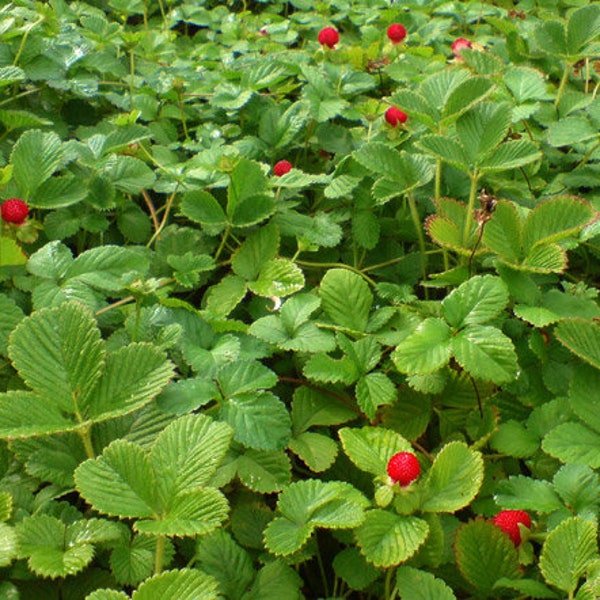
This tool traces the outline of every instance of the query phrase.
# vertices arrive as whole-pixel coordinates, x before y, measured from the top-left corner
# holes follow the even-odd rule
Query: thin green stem
[[[154,574],[157,574],[161,572],[163,567],[165,554],[166,540],[166,536],[162,535],[157,537],[155,556]]]
[[[155,240],[159,238],[162,231],[166,225],[168,220],[169,215],[177,192],[177,187],[171,194],[168,198],[164,208],[164,213],[160,224],[158,228],[154,233],[146,245],[146,247],[150,247],[154,242]]]
[[[45,19],[42,17],[38,19],[28,27],[23,35],[22,39],[16,54],[13,62],[13,66],[17,65],[19,61],[25,46],[28,37],[30,32],[39,24]]]
[[[88,426],[78,431],[78,433],[83,443],[86,455],[90,459],[94,459],[96,456],[91,437],[91,431],[90,426]]]
[[[329,597],[329,587],[327,577],[322,558],[320,550],[318,543],[317,544],[316,551],[316,555],[323,586],[324,594],[325,597]]]
[[[390,568],[388,568],[386,574],[384,586],[384,596],[385,600],[391,600],[392,596],[392,581],[394,570]]]
[[[410,212],[416,231],[421,257],[421,271],[423,280],[425,281],[427,277],[427,258],[425,246],[425,239],[422,224],[413,193],[410,191],[407,196]]]
[[[130,71],[129,82],[130,109],[133,109],[133,100],[135,89],[135,61],[134,50],[132,47],[129,52]]]
[[[184,106],[183,99],[181,92],[178,92],[178,102],[183,130],[184,135],[186,141],[189,141],[189,135],[187,127],[187,123],[185,114],[185,110]]]
[[[215,262],[217,262],[225,246],[225,245],[230,233],[230,229],[228,226],[225,231],[221,240],[221,242],[215,254],[214,258]]]
[[[364,272],[349,265],[342,263],[321,263],[306,261],[297,260],[296,263],[301,266],[312,268],[341,268],[349,270],[361,276],[368,283],[374,287],[375,287],[376,283],[374,280],[367,276]]]
[[[434,191],[435,199],[439,199],[441,196],[441,191],[442,169],[442,162],[441,158],[436,158],[435,186]]]
[[[561,79],[554,104],[554,107],[557,108],[564,93],[565,88],[567,83],[570,71],[571,66],[567,63],[564,70],[563,75]]]
[[[477,195],[477,188],[479,180],[479,174],[476,168],[470,176],[471,178],[471,183],[469,199],[462,240],[463,247],[467,247],[468,239],[469,239],[473,222],[473,214],[475,207],[475,202]]]

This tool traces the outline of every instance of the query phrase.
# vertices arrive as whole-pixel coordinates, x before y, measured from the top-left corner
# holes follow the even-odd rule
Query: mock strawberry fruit
[[[405,28],[402,24],[394,23],[388,27],[387,31],[387,35],[390,40],[394,45],[402,42],[406,37],[407,33]]]
[[[492,522],[503,531],[509,535],[515,546],[519,546],[521,542],[521,532],[518,524],[523,524],[526,528],[531,528],[531,518],[527,512],[520,510],[502,510],[493,518]]]
[[[20,225],[25,221],[29,213],[29,209],[27,205],[22,199],[12,198],[3,202],[0,208],[1,217],[5,222]]]
[[[408,115],[399,109],[395,107],[390,107],[385,113],[385,119],[389,125],[395,128],[400,124],[404,124],[408,119]]]
[[[293,167],[289,161],[285,160],[281,160],[275,164],[273,168],[273,172],[275,176],[280,177],[291,171]]]
[[[467,49],[472,47],[472,42],[464,38],[457,38],[452,44],[451,49],[454,55],[458,60],[463,60],[460,54],[463,49],[467,48]]]
[[[331,27],[326,27],[319,32],[318,37],[318,42],[323,46],[327,46],[332,50],[339,41],[339,33],[335,28]]]
[[[420,473],[420,466],[417,458],[413,453],[407,452],[400,452],[393,455],[390,459],[387,466],[387,473],[393,481],[399,483],[401,487],[407,486],[419,477]]]

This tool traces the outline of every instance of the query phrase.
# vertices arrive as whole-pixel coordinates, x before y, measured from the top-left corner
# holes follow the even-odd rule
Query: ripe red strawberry
[[[385,113],[385,119],[389,125],[395,128],[399,124],[403,124],[408,120],[408,115],[399,109],[395,107],[390,107]]]
[[[387,473],[394,482],[398,482],[402,488],[407,486],[419,477],[420,473],[420,466],[417,458],[413,453],[407,452],[400,452],[393,455],[390,459],[387,466]]]
[[[327,46],[332,50],[339,41],[339,33],[335,28],[331,27],[326,27],[319,32],[318,37],[318,42],[323,46]]]
[[[273,170],[274,175],[280,177],[291,171],[293,165],[289,161],[285,160],[281,160],[274,165]]]
[[[521,533],[519,527],[519,523],[525,525],[528,529],[531,528],[531,518],[527,512],[520,510],[502,510],[493,518],[492,522],[503,531],[509,535],[515,546],[521,545]]]
[[[12,198],[3,202],[0,208],[1,217],[5,222],[20,225],[25,221],[29,213],[29,209],[27,205],[22,199]]]
[[[454,55],[458,60],[462,60],[460,53],[463,49],[472,47],[472,42],[464,38],[457,38],[452,44],[451,48]]]
[[[390,40],[393,44],[398,44],[402,42],[406,37],[407,33],[405,27],[401,24],[396,23],[389,26],[387,30],[387,35]]]

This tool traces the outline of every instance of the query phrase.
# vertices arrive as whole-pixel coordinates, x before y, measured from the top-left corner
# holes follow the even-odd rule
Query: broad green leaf
[[[547,140],[550,145],[556,147],[569,146],[587,141],[598,136],[598,131],[587,118],[579,116],[568,116],[552,124],[547,131]]]
[[[366,282],[358,275],[345,269],[331,269],[326,273],[321,282],[319,293],[322,301],[322,308],[334,323],[351,330],[361,332],[365,331],[373,301],[373,296]]]
[[[600,434],[579,423],[573,422],[568,422],[559,425],[550,431],[544,438],[542,444],[543,450],[552,456],[564,462],[585,465],[594,468],[600,468]]]
[[[11,66],[6,66],[0,67],[0,87],[4,87],[18,81],[25,79],[25,73],[20,67],[9,65]]]
[[[500,278],[489,275],[475,276],[468,280],[444,299],[442,303],[442,314],[451,326],[459,328],[469,325],[483,324],[499,315],[509,302],[508,290]]]
[[[466,506],[474,499],[480,488],[483,480],[483,460],[480,453],[469,448],[462,442],[451,442],[443,447],[435,459],[422,484],[421,491],[421,510],[428,512],[454,512]]]
[[[13,510],[13,499],[12,495],[8,492],[0,492],[0,522],[4,522],[9,520],[12,514]]]
[[[294,392],[292,406],[292,417],[294,436],[314,426],[323,426],[338,425],[356,418],[357,414],[353,408],[341,400],[326,393],[306,386],[299,386]]]
[[[435,214],[430,216],[426,219],[425,226],[428,234],[431,238],[433,242],[445,248],[450,248],[457,252],[470,255],[471,250],[463,247],[462,232],[458,227],[457,224],[448,218]]]
[[[503,78],[506,85],[515,99],[517,103],[521,104],[530,101],[547,99],[549,96],[546,87],[545,77],[543,73],[530,67],[524,67],[511,65],[511,68],[506,71]]]
[[[180,494],[191,492],[206,484],[213,475],[228,449],[232,434],[231,429],[223,423],[213,421],[204,415],[186,415],[174,421],[158,436],[151,451],[150,458],[154,472],[159,475],[155,492],[160,497],[162,506],[168,506],[171,499]]]
[[[326,435],[320,433],[308,432],[303,432],[292,438],[289,445],[289,449],[295,454],[314,472],[321,472],[327,470],[333,463],[338,453],[338,446],[335,441]]]
[[[249,199],[255,197],[268,189],[268,181],[261,168],[258,163],[248,159],[242,158],[235,167],[231,175],[231,179],[228,191],[227,213],[230,219],[240,204]]]
[[[449,326],[439,318],[428,318],[421,322],[415,331],[401,342],[392,353],[391,358],[399,371],[408,374],[423,374],[433,372],[447,364],[450,358],[452,350],[452,332]]]
[[[287,259],[281,258],[275,258],[262,265],[258,279],[252,282],[248,283],[248,288],[254,293],[261,296],[270,297],[285,297],[301,290],[304,286],[305,280],[302,270],[293,262]]]
[[[0,355],[7,357],[9,335],[25,316],[23,312],[12,299],[3,294],[0,297]]]
[[[600,399],[597,392],[600,387],[600,370],[584,365],[580,365],[574,371],[570,384],[569,397],[571,406],[574,412],[584,423],[598,432],[600,432],[600,414],[599,409]]]
[[[511,124],[511,112],[508,104],[502,103],[483,102],[477,105],[459,118],[456,124],[456,131],[469,159],[469,164],[479,164],[491,150],[497,147],[505,137]]]
[[[429,154],[461,169],[466,170],[469,165],[469,159],[466,151],[463,145],[458,141],[441,135],[432,134],[421,137],[417,143],[418,148]]]
[[[11,162],[14,166],[13,177],[20,189],[23,197],[27,199],[33,196],[41,184],[50,178],[52,174],[61,167],[65,156],[65,149],[58,135],[54,132],[45,132],[36,129],[24,132],[12,149]]]
[[[219,387],[221,394],[224,398],[229,398],[241,394],[258,390],[272,388],[277,384],[278,380],[276,373],[258,361],[254,360],[242,360],[226,364],[219,369],[217,376]]]
[[[560,22],[555,20],[547,20],[538,24],[533,31],[533,35],[537,43],[542,51],[554,57],[558,56],[565,59],[569,54],[566,32],[564,25]]]
[[[99,589],[85,596],[85,600],[126,600],[131,597],[126,594],[126,593],[111,589]]]
[[[485,226],[482,238],[482,242],[490,251],[499,255],[503,259],[512,263],[518,262],[522,255],[522,231],[521,218],[514,203],[506,201],[499,201],[492,218]]]
[[[197,539],[195,559],[199,569],[219,582],[219,591],[229,598],[241,598],[254,579],[255,573],[250,555],[240,546],[236,543],[228,533],[222,530],[218,530],[212,533]]]
[[[531,579],[519,579],[499,578],[494,585],[494,589],[502,590],[504,588],[512,590],[521,596],[525,596],[529,598],[542,599],[555,599],[559,597],[556,593],[539,581]]]
[[[356,397],[359,406],[369,419],[373,419],[375,416],[379,407],[383,405],[392,405],[397,398],[397,392],[396,387],[390,378],[382,372],[373,372],[367,374],[359,379],[356,386]]]
[[[501,58],[488,49],[482,51],[472,48],[464,48],[461,52],[462,61],[477,73],[481,75],[492,76],[501,75],[505,68],[505,64]]]
[[[442,112],[442,123],[446,126],[451,122],[482,100],[492,91],[493,85],[489,78],[472,76],[459,84],[450,91],[446,99]],[[475,54],[485,54],[483,53],[472,53]]]
[[[357,543],[362,553],[368,561],[377,567],[388,568],[399,564],[410,558],[425,541],[429,533],[429,526],[426,521],[414,516],[399,515],[383,510],[376,509],[368,512],[363,523],[355,532]]]
[[[564,271],[567,266],[567,255],[565,250],[557,244],[538,244],[532,248],[520,266],[524,270],[532,272],[546,273],[550,273],[554,272],[559,273]]]
[[[555,329],[555,334],[558,340],[573,353],[586,362],[600,370],[600,327],[594,322],[588,321],[581,319],[568,319],[560,322]]]
[[[140,446],[124,440],[116,440],[105,449],[102,455],[94,459],[90,459],[80,465],[75,472],[75,482],[77,490],[95,509],[102,513],[123,518],[149,518],[155,516],[160,509],[155,494],[157,482],[148,456]]]
[[[53,241],[46,244],[32,255],[29,260],[27,266],[27,270],[32,274],[41,278],[55,280],[64,279],[68,269],[74,260],[71,250],[60,241]]]
[[[529,458],[539,449],[540,439],[518,421],[513,420],[509,420],[500,424],[497,430],[490,439],[490,445],[500,453],[519,458]]]
[[[257,279],[264,265],[275,258],[279,247],[280,238],[278,228],[273,224],[269,224],[260,228],[255,232],[248,236],[240,248],[233,254],[232,261],[232,269],[235,274],[240,276],[249,281]]]
[[[6,523],[1,522],[0,525],[0,567],[7,567],[17,555],[17,549],[18,539],[17,534],[14,528]],[[2,591],[0,587],[0,595]]]
[[[501,144],[490,152],[479,164],[479,168],[482,173],[490,173],[512,169],[516,169],[524,166],[541,158],[542,155],[540,150],[536,144],[528,140],[514,140],[505,142]]]
[[[137,158],[129,156],[117,156],[116,162],[110,165],[107,174],[114,185],[119,189],[128,194],[136,194],[153,186],[156,178],[155,174],[146,163]]]
[[[69,174],[70,175],[52,177],[39,185],[35,192],[33,192],[29,202],[30,206],[45,209],[55,209],[70,206],[79,202],[88,196],[88,190],[85,184],[81,179]]]
[[[524,227],[524,247],[529,249],[540,243],[554,243],[572,235],[580,230],[594,218],[595,212],[591,206],[583,200],[567,197],[560,197],[537,205],[528,215]]]
[[[283,517],[277,517],[270,521],[265,530],[264,544],[270,552],[278,556],[284,556],[292,554],[303,547],[313,533],[315,528],[313,523],[295,522]]]
[[[275,212],[275,202],[273,196],[266,194],[256,194],[256,195],[245,199],[235,205],[235,208],[229,216],[230,223],[234,227],[250,227],[259,223],[265,220]]]
[[[560,317],[553,312],[543,307],[518,305],[515,305],[513,309],[514,314],[521,319],[539,328],[548,326],[560,320]]]
[[[570,13],[567,24],[566,33],[566,39],[568,51],[571,56],[577,55],[584,50],[585,46],[592,41],[597,40],[600,35],[600,7],[594,4],[582,7]]]
[[[323,353],[319,353],[312,356],[305,364],[303,370],[303,374],[309,379],[316,381],[327,383],[342,383],[349,385],[355,382],[360,376],[360,372],[358,367],[355,362],[346,355],[340,359],[335,359]]]
[[[286,329],[291,332],[297,331],[297,328],[307,322],[312,314],[320,307],[320,299],[316,296],[309,294],[296,294],[285,302],[281,309],[281,319]]]
[[[459,570],[465,579],[476,588],[477,592],[484,597],[489,595],[495,584],[501,578],[517,579],[521,577],[517,552],[510,538],[490,521],[477,519],[459,527],[457,534],[454,549]]]
[[[291,432],[290,418],[285,406],[277,397],[269,392],[262,392],[258,391],[239,394],[225,400],[221,405],[220,415],[223,420],[231,426],[234,431],[234,439],[248,447],[260,450],[281,450],[288,444]]]
[[[435,577],[426,571],[406,566],[402,566],[397,569],[396,574],[396,586],[401,600],[455,600],[456,597],[450,587],[442,580]]]
[[[539,561],[540,569],[546,582],[571,595],[577,587],[579,580],[583,575],[587,564],[598,556],[597,539],[597,526],[592,522],[576,516],[563,522],[550,532],[544,543]]]
[[[271,493],[278,492],[290,483],[291,475],[291,465],[289,457],[283,451],[275,452],[270,452],[248,449],[238,458],[237,465],[238,475],[241,482],[253,491],[261,493]]]
[[[24,381],[38,394],[52,398],[55,405],[65,412],[75,416],[79,413],[79,403],[83,404],[88,400],[102,373],[104,366],[104,346],[94,319],[90,312],[79,304],[72,302],[55,309],[46,309],[35,312],[21,322],[13,332],[9,346],[9,355]]]
[[[208,192],[199,190],[186,193],[183,198],[180,209],[181,214],[196,223],[208,226],[217,233],[226,227],[227,217],[224,210],[216,199]]]
[[[222,278],[219,282],[208,289],[206,296],[206,309],[211,313],[220,316],[226,316],[240,303],[247,293],[247,285],[244,279],[236,275],[230,274]]]
[[[512,341],[498,329],[492,326],[470,325],[458,333],[453,339],[454,358],[473,377],[498,384],[513,381],[517,376],[518,366],[516,353]]]
[[[518,475],[499,482],[495,499],[496,503],[503,509],[530,510],[542,513],[550,513],[563,508],[564,506],[549,482],[542,480],[537,480],[526,476]]]
[[[131,540],[115,546],[110,557],[110,568],[117,582],[127,585],[136,585],[145,579],[151,576],[153,572],[156,547],[156,539],[141,535],[134,535]]]
[[[391,457],[398,452],[412,452],[412,447],[408,441],[395,432],[387,429],[374,427],[363,427],[362,429],[352,428],[343,428],[338,432],[345,453],[358,468],[379,477],[385,477],[387,472],[387,465]]]
[[[252,588],[242,596],[240,600],[261,600],[269,598],[285,598],[291,600],[301,600],[302,596],[301,589],[303,585],[303,581],[296,571],[281,560],[275,560],[268,563],[257,572]]]
[[[218,584],[216,580],[197,569],[185,569],[165,571],[144,581],[132,595],[133,600],[156,600],[160,598],[176,598],[180,600],[218,600],[220,595],[218,591]]]
[[[0,267],[25,265],[27,262],[27,257],[19,245],[12,239],[5,237],[0,237]]]
[[[362,590],[368,587],[371,583],[377,579],[379,575],[379,571],[362,556],[357,547],[347,547],[337,554],[333,560],[333,567],[336,575],[342,579],[352,590]]]
[[[569,508],[576,513],[580,514],[584,513],[596,515],[600,501],[600,477],[590,468],[584,465],[568,464],[562,466],[556,473],[553,479],[553,484],[554,488]]]

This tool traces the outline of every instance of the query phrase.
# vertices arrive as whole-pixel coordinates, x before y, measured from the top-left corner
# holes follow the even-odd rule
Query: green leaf
[[[295,435],[305,431],[314,426],[328,426],[342,424],[357,417],[355,410],[339,399],[330,395],[306,386],[300,386],[295,389],[292,404],[292,412],[293,430]]]
[[[600,7],[594,4],[582,7],[570,13],[567,24],[566,33],[566,39],[568,51],[571,56],[577,55],[584,50],[586,45],[595,40],[600,36]]]
[[[274,395],[269,392],[250,392],[237,395],[224,401],[221,406],[221,418],[233,428],[235,440],[251,448],[259,450],[280,450],[287,446],[291,433],[290,417],[283,403]]]
[[[550,145],[556,147],[569,146],[592,139],[598,136],[598,131],[587,118],[578,116],[567,116],[554,123],[551,124],[547,131],[547,140]]]
[[[506,588],[515,592],[522,596],[538,599],[554,599],[558,598],[557,594],[539,581],[530,579],[519,579],[499,578],[494,585],[494,589],[499,589]]]
[[[486,97],[492,91],[493,85],[489,78],[471,76],[449,91],[442,110],[442,120],[440,124],[446,126]],[[486,53],[472,52],[473,55]]]
[[[507,305],[509,299],[508,290],[500,278],[489,275],[472,277],[460,286],[444,299],[442,303],[442,313],[444,317],[452,327],[461,328],[467,325],[483,324],[499,315]]]
[[[278,492],[290,483],[291,475],[291,464],[288,456],[283,451],[275,452],[268,452],[248,449],[238,459],[237,463],[238,475],[242,483],[247,487],[253,491],[261,493],[271,493]]]
[[[207,484],[225,455],[232,437],[232,431],[226,424],[214,421],[203,415],[185,415],[174,421],[158,436],[151,451],[150,458],[154,472],[161,475],[157,480],[157,486],[154,492],[161,500],[162,506],[167,506],[175,496],[193,491]]]
[[[180,600],[218,600],[219,596],[218,589],[218,584],[216,580],[197,569],[182,569],[162,572],[144,581],[132,595],[133,600],[155,600],[159,598],[176,598]]]
[[[470,325],[458,333],[453,339],[453,346],[455,359],[464,369],[474,377],[498,384],[516,380],[518,369],[517,357],[512,341],[498,329],[492,326]]]
[[[574,370],[570,385],[569,395],[570,399],[570,404],[574,412],[584,423],[598,432],[600,432],[600,416],[599,407],[600,399],[596,393],[600,385],[600,371],[586,365],[582,365]]]
[[[425,571],[411,567],[405,566],[397,568],[396,575],[396,588],[402,600],[455,600],[456,596],[444,581]]]
[[[509,536],[489,521],[477,519],[462,526],[458,529],[454,548],[457,562],[461,575],[482,595],[488,597],[496,582],[502,578],[517,579],[521,577],[517,552]]]
[[[74,474],[76,487],[80,494],[98,511],[113,516],[124,518],[149,518],[156,514],[159,508],[155,493],[157,484],[150,460],[145,452],[139,445],[123,440],[116,440],[109,445],[99,457],[87,460],[78,467]]]
[[[584,513],[596,515],[600,501],[600,477],[590,468],[584,465],[570,464],[562,466],[556,473],[553,479],[553,484],[554,488],[569,508],[576,513],[580,514]]]
[[[421,510],[428,512],[454,512],[468,505],[475,497],[479,491],[483,480],[483,460],[480,453],[471,449],[462,442],[452,442],[444,446],[436,458],[421,487]]]
[[[338,432],[345,453],[358,468],[379,477],[385,477],[387,473],[387,465],[391,457],[398,452],[412,452],[412,447],[408,441],[395,432],[388,429],[373,427],[365,427],[361,429],[351,428],[343,428]]]
[[[24,317],[24,313],[16,304],[12,299],[7,296],[2,294],[0,297],[0,355],[7,357],[9,335],[21,321]]]
[[[41,310],[24,319],[12,334],[9,346],[9,354],[16,368],[28,386],[41,395],[52,398],[54,403],[64,411],[73,415],[78,412],[77,402],[81,401],[86,402],[100,377],[104,366],[104,349],[99,330],[90,312],[78,303],[72,302],[63,305],[59,308]]]
[[[336,555],[333,561],[333,567],[336,575],[342,579],[352,590],[361,590],[365,589],[379,577],[379,571],[362,556],[357,548],[353,547],[347,547]]]
[[[75,176],[69,174],[64,176],[55,176],[41,183],[37,189],[32,194],[29,201],[30,206],[45,209],[53,209],[70,206],[83,200],[88,194],[88,190],[83,181]]]
[[[0,267],[25,265],[27,262],[27,257],[19,245],[13,240],[3,236],[0,240]]]
[[[6,523],[0,523],[0,567],[8,567],[17,555],[17,550],[18,538],[15,529]],[[0,587],[0,598],[3,590]]]
[[[231,175],[231,180],[228,189],[228,195],[227,214],[231,217],[235,211],[238,205],[268,189],[268,181],[262,169],[258,163],[243,157],[237,164]]]
[[[153,572],[156,547],[156,540],[147,536],[139,535],[134,535],[130,541],[117,545],[111,553],[110,560],[110,564],[111,570],[117,582],[127,585],[136,585],[145,579],[151,576]]]
[[[118,591],[111,589],[98,589],[93,592],[85,597],[85,600],[126,600],[131,597],[123,592]]]
[[[136,194],[145,189],[151,188],[154,184],[156,177],[154,173],[146,163],[137,158],[129,156],[117,156],[115,163],[110,165],[107,173],[115,187],[128,194]]]
[[[14,66],[10,65],[11,66],[6,66],[0,67],[0,87],[4,87],[18,81],[25,79],[25,72],[19,67]]]
[[[483,244],[492,252],[499,255],[505,260],[512,263],[516,263],[522,257],[522,231],[521,218],[515,204],[507,201],[499,201],[493,214],[493,218],[486,224],[483,234],[482,239]]]
[[[429,526],[426,521],[414,516],[399,515],[383,510],[376,509],[368,512],[363,523],[355,532],[357,543],[362,553],[366,559],[377,567],[382,567],[386,568],[400,564],[410,558],[425,541],[429,533]]]
[[[434,372],[448,363],[452,350],[452,332],[449,326],[439,318],[428,318],[421,322],[415,331],[401,342],[392,353],[391,358],[399,371],[408,374],[422,374]]]
[[[280,238],[278,228],[273,224],[269,224],[259,228],[260,229],[248,236],[240,248],[234,254],[232,258],[232,269],[235,274],[240,276],[249,281],[257,279],[264,265],[275,258],[279,247]]]
[[[469,159],[466,151],[464,147],[459,141],[440,135],[431,134],[422,136],[417,143],[419,149],[463,170],[467,169],[469,165]]]
[[[280,493],[277,508],[281,515],[269,523],[264,534],[265,544],[269,551],[277,555],[289,555],[300,549],[308,539],[316,527],[322,527],[334,529],[343,529],[356,527],[364,521],[364,507],[368,504],[365,498],[349,484],[335,481],[324,482],[310,479],[296,482],[289,485]]]
[[[335,441],[326,435],[312,432],[303,432],[291,439],[289,446],[290,450],[295,454],[314,472],[321,472],[327,470],[333,463],[338,453],[338,447]]]
[[[457,224],[448,218],[435,214],[429,216],[425,222],[425,227],[433,242],[445,248],[450,248],[458,252],[467,253],[472,252],[463,246],[462,235],[462,231],[458,228]]]
[[[532,248],[523,262],[520,267],[526,271],[543,273],[562,272],[566,269],[567,263],[567,255],[565,250],[556,244],[539,244]]]
[[[563,522],[550,532],[544,543],[539,562],[540,569],[546,582],[571,595],[577,587],[579,580],[583,575],[587,564],[597,557],[598,551],[596,538],[597,534],[597,526],[592,522],[576,516]]]
[[[285,297],[299,291],[303,288],[305,283],[304,276],[300,268],[293,262],[287,259],[281,258],[275,258],[262,265],[257,281],[248,283],[248,288],[253,292],[258,295],[266,297]]]
[[[567,43],[565,27],[561,22],[554,20],[548,20],[537,25],[533,31],[535,40],[542,50],[544,52],[554,57],[558,56],[562,58],[568,57],[569,51]]]
[[[520,168],[541,158],[542,154],[540,150],[536,144],[528,140],[515,140],[502,143],[488,154],[479,164],[480,173],[490,173],[507,170]]]
[[[301,600],[302,595],[300,590],[303,584],[302,580],[295,570],[280,560],[276,560],[268,563],[259,570],[257,574],[251,589],[242,596],[240,600],[261,600],[271,598],[285,598],[291,600]]]
[[[563,504],[550,483],[546,481],[533,479],[529,477],[519,475],[510,477],[506,480],[499,482],[495,499],[496,503],[503,509],[530,510],[542,513],[550,513],[563,508]]]
[[[25,200],[33,196],[42,183],[49,179],[54,172],[58,170],[63,163],[65,156],[64,147],[56,132],[44,132],[40,130],[30,130],[23,133],[13,148],[11,156],[11,162],[14,166],[13,177],[20,189]]]
[[[569,422],[558,425],[543,438],[542,447],[545,452],[564,462],[585,465],[596,468],[600,467],[600,434],[579,423],[573,422]]]
[[[594,367],[600,370],[600,327],[594,322],[581,319],[565,319],[558,324],[555,330],[555,334],[558,340],[567,348],[577,356]]]
[[[545,78],[543,73],[530,67],[524,67],[512,65],[504,75],[504,82],[510,91],[517,103],[522,104],[531,101],[548,99],[549,95],[547,91]]]
[[[554,243],[573,235],[594,219],[595,211],[586,201],[570,197],[560,197],[537,205],[528,215],[524,227],[524,245],[526,249],[532,249],[536,244],[545,243]]]
[[[390,405],[394,403],[397,398],[397,392],[396,387],[389,377],[381,372],[371,372],[360,378],[356,386],[356,397],[359,406],[369,419],[374,419],[378,408],[383,405]]]
[[[180,209],[181,214],[196,223],[208,226],[217,234],[224,229],[227,223],[227,217],[224,210],[216,199],[209,193],[205,191],[198,190],[184,194]]]
[[[373,302],[373,296],[366,282],[358,275],[345,269],[330,269],[322,279],[319,292],[322,302],[322,308],[334,323],[354,331],[364,332],[368,322],[370,312]]]
[[[224,277],[216,284],[210,287],[206,295],[206,308],[209,312],[218,316],[226,316],[240,303],[247,293],[247,285],[243,278],[233,274],[229,274]]]
[[[278,380],[276,373],[258,361],[254,360],[242,360],[235,362],[226,364],[220,368],[217,377],[220,391],[223,397],[228,398],[241,394],[253,391],[272,388],[277,384]]]
[[[526,428],[519,422],[512,419],[500,424],[497,430],[490,439],[490,445],[500,453],[519,458],[527,458],[532,456],[539,448],[539,438]]]

